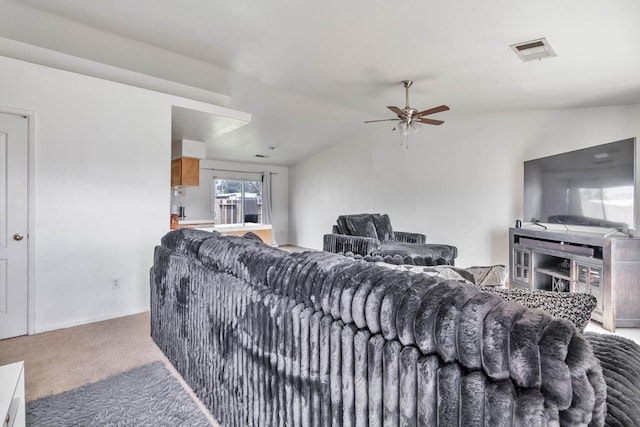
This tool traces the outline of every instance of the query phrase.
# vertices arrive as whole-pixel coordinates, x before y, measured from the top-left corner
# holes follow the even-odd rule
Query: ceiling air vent
[[[545,38],[540,39],[538,39],[510,45],[511,49],[525,62],[535,60],[540,60],[544,58],[558,56]]]

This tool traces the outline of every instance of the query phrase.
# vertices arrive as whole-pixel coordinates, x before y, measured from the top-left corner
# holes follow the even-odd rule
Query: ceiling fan
[[[386,107],[396,114],[397,114],[397,118],[365,121],[364,123],[368,123],[390,121],[396,121],[399,123],[391,130],[400,130],[402,135],[406,136],[411,133],[415,133],[419,128],[419,124],[441,125],[445,121],[426,118],[425,116],[449,110],[449,106],[443,105],[418,112],[418,110],[409,106],[409,89],[414,82],[410,80],[403,80],[402,83],[405,89],[405,94],[406,98],[405,107],[401,109],[395,106]]]

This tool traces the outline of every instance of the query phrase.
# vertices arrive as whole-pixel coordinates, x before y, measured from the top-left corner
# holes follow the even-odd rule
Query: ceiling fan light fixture
[[[440,125],[445,121],[432,119],[425,117],[433,114],[443,112],[449,110],[449,106],[442,105],[421,111],[409,106],[409,97],[408,88],[414,83],[410,80],[403,80],[402,83],[405,89],[405,107],[402,109],[396,106],[388,106],[387,108],[396,114],[396,118],[387,119],[371,120],[366,121],[363,123],[384,122],[396,122],[391,131],[399,131],[401,139],[401,146],[404,145],[408,146],[408,136],[419,132],[423,124]]]
[[[420,131],[421,125],[418,123],[414,123],[416,122],[409,123],[405,121],[400,121],[396,126],[395,128],[400,131],[403,136],[407,136],[411,135],[416,134]]]

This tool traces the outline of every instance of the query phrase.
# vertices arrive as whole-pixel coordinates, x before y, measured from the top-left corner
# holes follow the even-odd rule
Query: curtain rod
[[[219,168],[203,168],[205,167],[199,169],[204,170],[209,170],[216,171],[229,172],[244,173],[248,173],[263,174],[264,172],[245,171],[239,170],[217,169]],[[268,172],[271,174],[278,174],[280,173],[274,172]]]

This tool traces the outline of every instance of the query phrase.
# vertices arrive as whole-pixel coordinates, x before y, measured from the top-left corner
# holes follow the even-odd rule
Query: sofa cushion
[[[396,265],[384,262],[376,262],[377,265],[396,270],[407,271],[426,275],[432,277],[437,277],[443,279],[459,280],[473,285],[474,284],[474,278],[472,274],[463,269],[450,266],[441,265],[427,266],[419,266],[407,264]]]
[[[591,314],[595,307],[597,302],[595,297],[591,295],[582,293],[556,292],[552,291],[538,290],[533,291],[517,289],[505,289],[493,287],[482,286],[481,288],[486,291],[496,293],[505,300],[517,302],[529,308],[533,308],[543,310],[555,317],[563,318],[572,322],[578,330],[583,331],[591,318]]]
[[[483,286],[505,286],[508,274],[508,268],[504,265],[493,265],[489,266],[474,266],[464,269],[473,275],[476,285]]]
[[[211,232],[188,228],[181,228],[169,233],[162,237],[161,241],[162,245],[179,253],[190,255],[197,255],[203,242],[210,238],[219,237],[221,234],[215,231]]]
[[[349,233],[346,224],[346,220],[344,215],[340,215],[337,219],[336,224],[333,231],[334,233],[339,234],[349,235]]]
[[[367,222],[363,222],[363,228],[359,230],[360,234],[358,234],[358,236],[374,238],[378,239],[378,236],[377,231],[375,225],[373,221],[365,221]]]
[[[394,235],[389,216],[386,214],[371,214],[366,213],[362,214],[341,215],[337,218],[337,231],[341,234],[374,238],[380,240],[381,242],[394,241]]]
[[[382,242],[395,241],[394,235],[389,216],[386,214],[381,215],[379,214],[372,215],[378,239]]]
[[[377,232],[372,214],[358,214],[356,215],[343,215],[338,218],[338,229],[345,234],[355,236],[378,238]]]
[[[253,232],[248,232],[241,236],[244,237],[246,239],[253,240],[261,242],[263,242],[263,241],[258,235]]]

